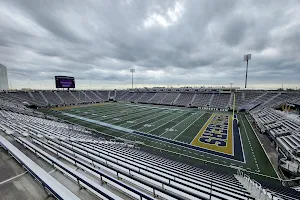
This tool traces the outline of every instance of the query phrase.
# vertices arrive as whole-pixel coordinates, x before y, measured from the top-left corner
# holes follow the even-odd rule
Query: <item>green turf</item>
[[[123,104],[125,103],[106,103],[102,105],[94,106],[79,107],[51,113],[59,118],[88,127],[106,134],[113,137],[120,137],[126,139],[143,142],[145,146],[150,147],[159,151],[165,151],[180,157],[183,156],[187,158],[192,162],[209,162],[226,167],[231,166],[236,166],[241,167],[249,171],[275,177],[277,177],[275,172],[256,137],[248,122],[243,114],[238,114],[239,123],[244,151],[247,163],[243,163],[190,149],[182,148],[176,145],[154,140],[141,136],[126,133],[84,121],[62,115],[62,112],[69,113],[91,119],[97,120],[124,127],[183,142],[190,143],[214,111],[207,111],[190,108],[182,108],[162,106]]]

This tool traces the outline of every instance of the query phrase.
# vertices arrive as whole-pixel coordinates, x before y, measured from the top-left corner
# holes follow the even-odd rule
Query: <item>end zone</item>
[[[238,127],[238,122],[235,114],[234,118],[230,115],[213,113],[192,141],[191,145],[199,147],[208,153],[227,158],[235,160],[241,162],[245,162],[245,158],[243,150],[242,143],[240,135],[240,131]]]

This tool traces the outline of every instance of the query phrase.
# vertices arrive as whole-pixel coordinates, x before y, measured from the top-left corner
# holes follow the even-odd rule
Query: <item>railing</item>
[[[247,183],[247,185],[245,185],[249,191],[250,193],[250,190],[253,195],[254,193],[255,198],[261,200],[285,200],[283,199],[277,195],[272,191],[266,188],[263,188],[261,184],[253,179],[251,179],[248,175],[243,173],[244,172],[239,169],[238,168],[237,175],[238,175],[244,179]]]

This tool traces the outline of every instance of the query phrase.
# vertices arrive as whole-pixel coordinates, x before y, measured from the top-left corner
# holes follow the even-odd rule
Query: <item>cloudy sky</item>
[[[13,88],[31,87],[36,88],[52,88],[54,75],[74,75],[78,89],[91,88],[127,88],[131,86],[131,79],[130,68],[135,68],[135,87],[145,86],[226,85],[232,82],[237,86],[243,87],[246,65],[243,61],[243,55],[250,52],[252,56],[249,65],[249,87],[281,87],[281,83],[288,87],[298,87],[300,74],[300,2],[296,0],[275,1],[265,0],[238,0],[182,0],[177,1],[157,0],[62,0],[0,0],[0,62],[7,67],[10,82]]]

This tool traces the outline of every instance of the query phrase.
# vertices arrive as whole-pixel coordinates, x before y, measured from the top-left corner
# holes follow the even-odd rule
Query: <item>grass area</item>
[[[158,152],[163,152],[176,157],[181,160],[183,157],[192,163],[209,163],[215,166],[221,166],[235,172],[230,166],[240,167],[250,172],[269,176],[273,177],[277,177],[275,172],[248,122],[243,114],[238,114],[239,125],[244,152],[246,159],[246,163],[239,162],[222,157],[191,149],[184,148],[177,145],[161,141],[138,135],[128,133],[70,117],[62,114],[67,113],[79,116],[139,131],[169,139],[190,144],[202,127],[210,117],[213,112],[200,110],[191,108],[181,108],[166,106],[156,106],[141,104],[106,103],[93,106],[73,107],[50,112],[45,110],[44,111],[62,119],[94,129],[112,137],[117,137],[142,142],[146,148],[150,148]]]

